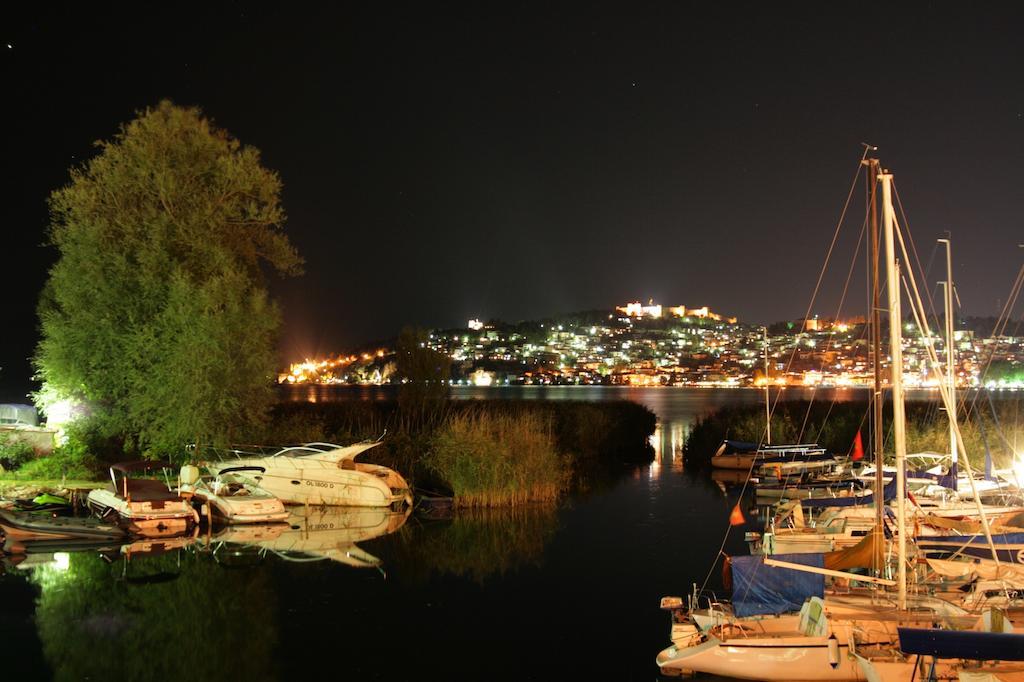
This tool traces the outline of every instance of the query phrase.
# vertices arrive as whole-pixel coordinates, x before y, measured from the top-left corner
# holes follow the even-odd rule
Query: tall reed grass
[[[482,507],[515,506],[535,502],[552,502],[557,500],[567,488],[571,473],[571,459],[560,457],[556,449],[551,419],[535,413],[525,412],[517,414],[511,412],[480,409],[452,415],[436,432],[422,463],[451,486],[455,505],[461,507]]]

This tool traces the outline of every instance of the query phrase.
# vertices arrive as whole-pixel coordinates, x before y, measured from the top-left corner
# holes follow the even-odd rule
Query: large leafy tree
[[[43,385],[41,402],[70,398],[90,403],[112,432],[124,435],[147,453],[159,455],[178,453],[187,442],[222,443],[261,420],[272,398],[272,377],[276,363],[274,345],[280,317],[265,288],[265,274],[298,274],[302,261],[281,229],[285,217],[279,199],[281,183],[277,175],[261,165],[259,153],[212,125],[198,109],[180,107],[164,101],[122,126],[112,140],[97,143],[100,152],[83,166],[72,169],[70,183],[51,195],[50,243],[60,252],[40,302],[41,339],[34,362]]]

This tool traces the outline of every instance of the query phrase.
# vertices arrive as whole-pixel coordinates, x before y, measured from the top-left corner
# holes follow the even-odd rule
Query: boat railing
[[[313,442],[311,443],[305,443],[304,446],[311,448],[322,448],[321,452],[322,451],[326,451],[339,449],[344,446],[325,442]]]
[[[326,450],[306,445],[294,446],[285,447],[269,456],[272,457],[276,457],[284,455],[295,455],[318,454],[322,454],[328,450]]]
[[[233,459],[243,459],[288,456],[302,456],[323,454],[344,448],[344,446],[333,443],[319,441],[286,446],[240,445],[225,448],[207,447],[203,449],[204,453],[212,455],[211,459],[222,461]],[[360,443],[369,443],[374,442],[366,440]]]
[[[771,445],[764,445],[759,448],[760,451],[790,451],[823,450],[826,448],[816,443],[808,443],[806,444],[793,444]]]
[[[711,612],[717,610],[725,610],[724,604],[728,601],[719,597],[716,592],[708,588],[699,588],[694,582],[692,591],[688,598],[689,603],[688,607],[691,612],[700,609],[705,609]]]

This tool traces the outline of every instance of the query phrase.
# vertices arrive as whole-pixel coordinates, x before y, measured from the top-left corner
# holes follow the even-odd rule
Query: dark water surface
[[[646,405],[659,416],[654,463],[633,469],[598,489],[569,498],[557,508],[429,520],[415,514],[403,519],[337,512],[295,520],[301,530],[252,539],[246,547],[209,537],[162,549],[144,546],[34,555],[0,575],[0,653],[5,679],[32,673],[35,679],[117,679],[574,680],[658,680],[655,655],[668,644],[669,620],[657,606],[662,595],[685,595],[693,582],[703,582],[721,546],[734,500],[706,475],[683,470],[681,447],[694,418],[718,405],[760,402],[764,394],[753,390],[599,387],[513,387],[496,389],[458,388],[456,398],[631,399]],[[388,396],[387,389],[292,387],[288,397],[302,400],[375,399]],[[817,399],[864,399],[859,391],[818,392]],[[735,530],[724,544],[727,552],[743,552],[742,529]],[[810,395],[789,389],[789,398]]]

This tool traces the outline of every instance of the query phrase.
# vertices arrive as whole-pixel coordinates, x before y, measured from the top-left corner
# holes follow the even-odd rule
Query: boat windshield
[[[252,478],[256,477],[257,481],[262,470],[248,470],[244,472],[227,472],[217,476],[208,484],[214,494],[224,497],[246,496],[260,494],[261,489]]]

